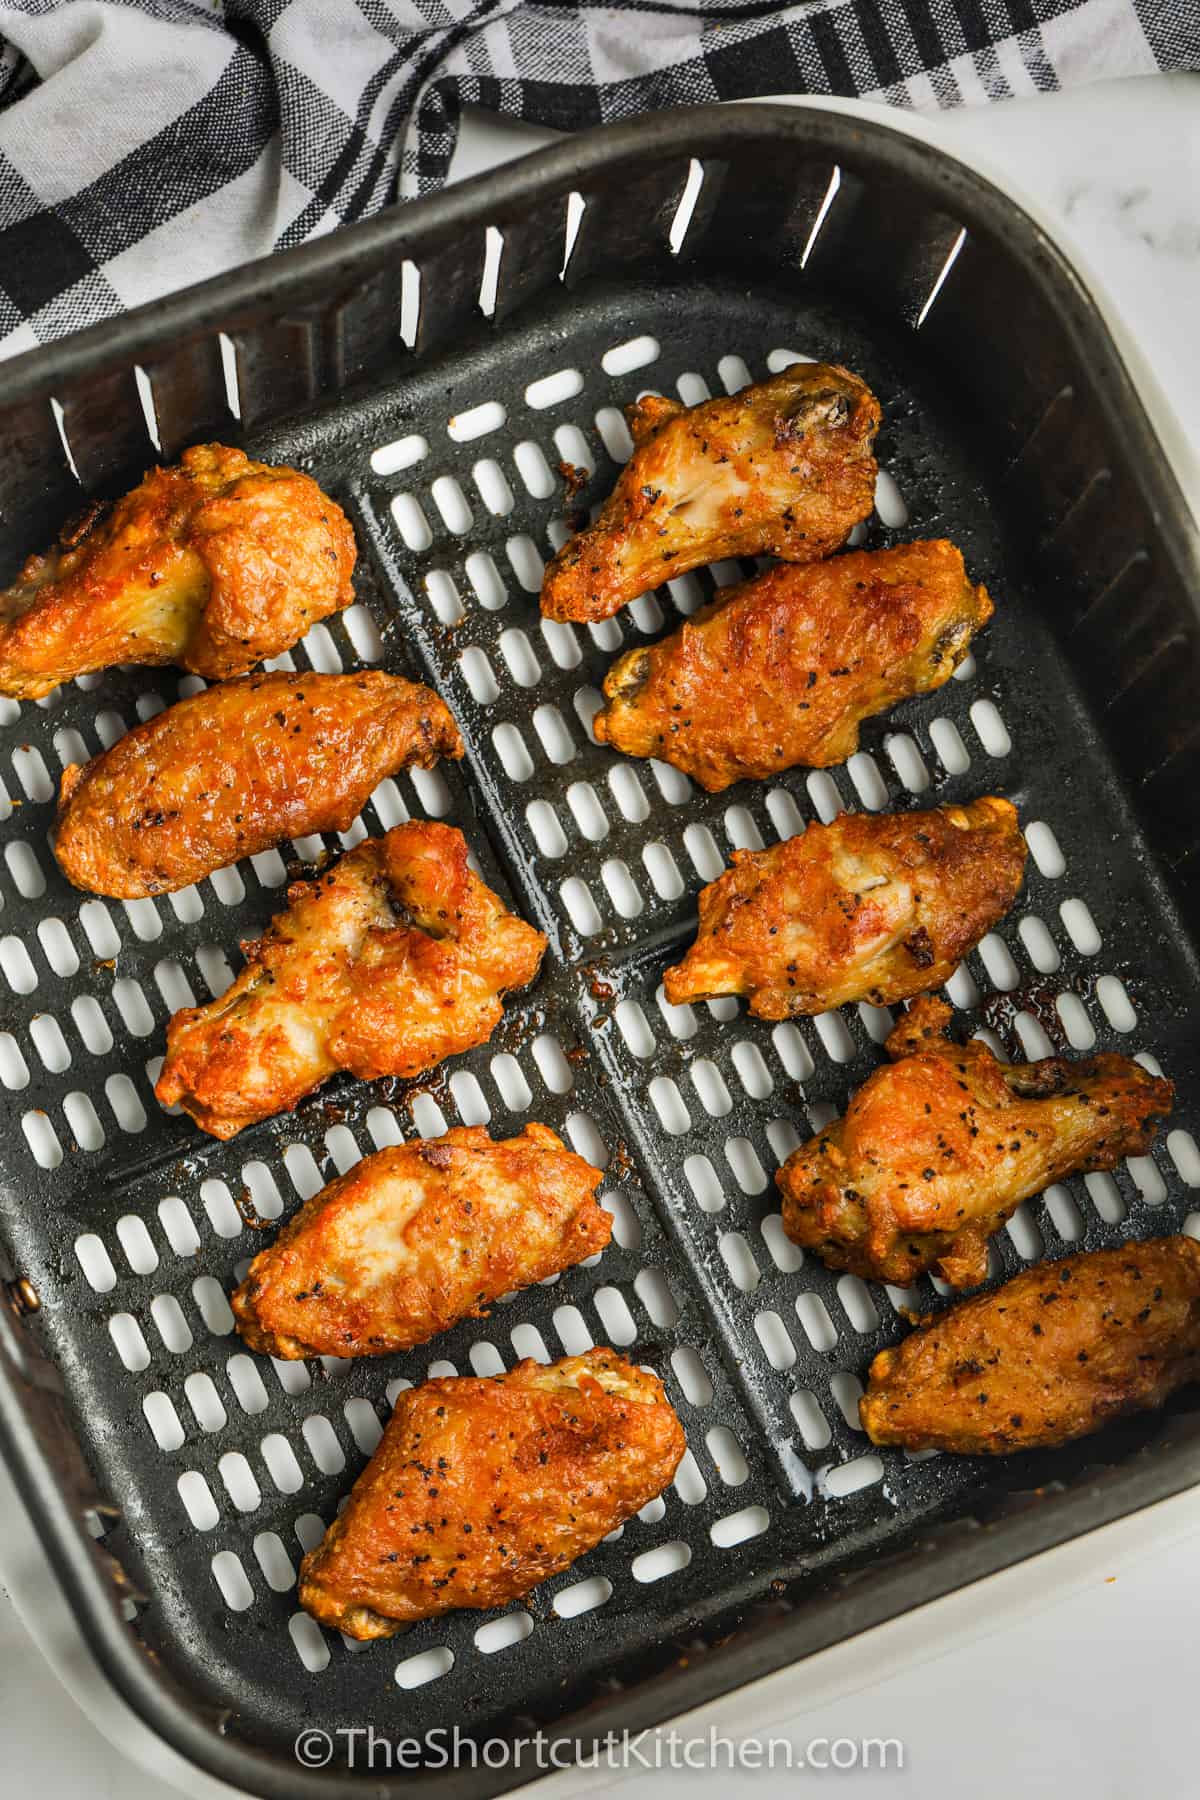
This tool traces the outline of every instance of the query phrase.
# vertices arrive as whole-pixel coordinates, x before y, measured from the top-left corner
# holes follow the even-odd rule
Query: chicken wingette
[[[860,1405],[861,1422],[874,1444],[975,1454],[1002,1454],[1065,1443],[1094,1432],[1115,1417],[1161,1406],[1176,1388],[1200,1379],[1200,1243],[1181,1235],[1072,1256],[1028,1269],[990,1293],[960,1302],[924,1321],[901,1343],[876,1355]]]
[[[546,569],[541,595],[542,613],[557,620],[596,621],[608,617],[642,593],[703,564],[725,558],[770,553],[792,562],[815,562],[842,546],[854,525],[872,512],[877,468],[871,448],[881,415],[877,400],[858,378],[837,365],[797,364],[759,385],[691,407],[652,393],[625,410],[635,449],[595,523],[568,540]]]
[[[747,995],[751,1013],[770,1020],[813,1014],[860,999],[884,1006],[940,985],[1013,903],[1021,885],[1026,851],[1013,806],[991,796],[969,804],[900,814],[846,814],[763,851],[735,851],[731,868],[700,892],[697,936],[680,963],[664,972],[665,996],[676,1005],[723,995]]]
[[[209,443],[185,451],[178,466],[151,469],[140,484],[110,508],[96,505],[63,532],[55,549],[29,558],[11,586],[0,593],[0,694],[35,699],[79,675],[122,663],[176,665],[210,679],[224,679],[288,649],[316,622],[351,603],[356,547],[349,521],[311,477],[297,470],[250,461],[241,450]]]
[[[393,1635],[403,1624],[462,1608],[487,1610],[504,1605],[564,1569],[662,1491],[672,1478],[686,1448],[684,1433],[658,1379],[608,1349],[595,1349],[547,1366],[526,1359],[502,1377],[442,1377],[401,1392],[378,1449],[319,1545],[302,1560],[298,1601],[321,1623],[363,1640]]]
[[[351,674],[256,674],[220,684],[180,702],[133,729],[85,766],[69,765],[63,772],[53,843],[59,866],[76,886],[109,896],[135,898],[180,889],[241,858],[316,832],[347,830],[379,781],[410,766],[429,768],[441,757],[461,758],[463,743],[447,707],[429,688],[399,677],[371,672]]]
[[[513,913],[469,868],[467,843],[459,830],[438,823],[412,822],[362,843],[313,880],[289,888],[289,906],[246,951],[247,964],[225,994],[203,1007],[180,1010],[167,1024],[167,1054],[155,1090],[163,1105],[179,1103],[203,1130],[226,1139],[247,1125],[293,1107],[335,1072],[344,1069],[361,1079],[421,1074],[448,1057],[486,1042],[502,1018],[502,994],[529,984],[537,973],[547,940]]]
[[[943,539],[872,552],[850,552],[815,565],[778,565],[741,586],[725,590],[669,636],[650,647],[630,650],[614,664],[603,683],[607,704],[593,720],[596,738],[627,754],[660,759],[684,771],[712,793],[745,778],[765,778],[796,765],[820,767],[843,762],[858,749],[860,722],[908,697],[936,689],[949,679],[993,609],[986,589],[969,582],[959,550]]]
[[[1003,1064],[979,1039],[957,1044],[946,1036],[951,1010],[944,1002],[926,996],[914,1002],[886,1041],[891,1064],[878,1068],[853,1097],[844,1115],[794,1152],[777,1173],[785,1232],[831,1267],[904,1286],[930,1268],[955,1289],[978,1285],[988,1274],[987,1242],[1024,1200],[1074,1172],[1110,1170],[1125,1156],[1144,1154],[1172,1104],[1173,1084],[1150,1074],[1130,1058],[1108,1053],[1081,1060],[1055,1056],[1027,1064]]]
[[[369,1156],[308,1200],[271,1246],[257,1256],[231,1301],[239,1333],[252,1348],[287,1360],[326,1354],[348,1357],[383,1354],[420,1344],[466,1317],[481,1316],[498,1297],[548,1278],[603,1249],[611,1236],[611,1217],[594,1198],[602,1173],[573,1152],[547,1127],[534,1123],[516,1137],[496,1142],[480,1127],[452,1129],[439,1139],[404,1143]]]

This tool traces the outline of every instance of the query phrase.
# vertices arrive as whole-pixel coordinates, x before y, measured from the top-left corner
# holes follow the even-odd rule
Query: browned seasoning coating
[[[1097,1431],[1114,1417],[1159,1407],[1175,1389],[1200,1378],[1200,1243],[1181,1235],[1073,1256],[1026,1270],[993,1292],[965,1300],[926,1320],[899,1345],[876,1355],[859,1409],[862,1425],[875,1444],[973,1454],[1002,1454],[1065,1443]]]
[[[1020,888],[1026,853],[1015,810],[1007,801],[989,796],[969,804],[901,814],[843,814],[827,825],[811,823],[802,834],[762,851],[735,851],[730,868],[700,893],[697,937],[681,962],[664,973],[665,994],[673,1005],[727,994],[747,995],[751,1013],[770,1020],[813,1014],[862,999],[882,1006],[943,984],[965,955],[1010,908]]]
[[[469,868],[466,841],[457,829],[433,822],[411,822],[356,847],[314,880],[289,888],[289,904],[257,943],[246,945],[247,965],[224,995],[205,1006],[176,1012],[167,1027],[167,1053],[155,1092],[164,1105],[179,1103],[205,1131],[224,1139],[259,1119],[290,1110],[338,1069],[364,1079],[421,1074],[447,1057],[486,1042],[502,1019],[502,994],[529,984],[537,973],[547,940],[513,913]]]
[[[1005,1064],[979,1039],[959,1045],[945,1036],[952,1011],[943,1001],[927,996],[914,1002],[886,1041],[892,1064],[878,1068],[853,1097],[844,1115],[791,1155],[777,1174],[785,1232],[831,1267],[905,1286],[929,1268],[955,1288],[975,1286],[988,1275],[987,1241],[1024,1200],[1074,1172],[1112,1169],[1124,1156],[1144,1154],[1172,1104],[1173,1086],[1120,1054],[1081,1059],[1051,1057],[1027,1064]]]
[[[568,502],[572,501],[587,483],[588,471],[566,460],[559,460],[556,466],[564,485],[564,495]]]
[[[361,1639],[391,1636],[404,1624],[460,1608],[492,1610],[572,1564],[670,1483],[686,1446],[683,1430],[657,1379],[608,1349],[598,1348],[549,1366],[525,1359],[503,1377],[434,1379],[401,1393],[377,1452],[355,1485],[344,1509],[300,1567],[299,1603],[323,1624]]]
[[[629,651],[612,666],[603,684],[607,703],[593,721],[596,738],[629,755],[659,758],[686,772],[711,793],[747,778],[762,779],[796,765],[820,767],[843,762],[858,749],[860,722],[910,696],[940,688],[966,655],[972,636],[994,610],[985,589],[969,582],[959,550],[943,539],[872,552],[850,552],[816,565],[778,565],[740,587],[729,588],[656,645]]]
[[[385,673],[258,674],[223,683],[180,702],[135,728],[85,766],[69,765],[62,778],[53,849],[63,871],[76,886],[119,898],[135,898],[185,887],[220,868],[285,841],[318,832],[347,830],[380,780],[410,766],[431,768],[440,757],[461,758],[463,743],[447,707],[429,688]]]
[[[61,682],[120,663],[175,664],[210,679],[225,679],[289,648],[316,622],[351,603],[356,548],[351,527],[342,510],[305,473],[252,461],[239,450],[212,443],[185,450],[178,466],[152,469],[140,484],[111,508],[96,506],[62,533],[56,548],[28,560],[11,587],[0,593],[0,693],[29,699],[45,695]]]
[[[595,524],[569,538],[546,569],[540,601],[545,616],[561,620],[596,621],[610,616],[642,593],[703,564],[723,558],[771,553],[792,562],[815,562],[843,544],[854,525],[872,511],[876,473],[872,444],[881,417],[877,400],[855,375],[831,364],[796,364],[765,382],[693,407],[651,393],[625,410],[635,449]]]
[[[613,1222],[594,1197],[602,1173],[570,1150],[552,1130],[533,1122],[518,1136],[496,1142],[480,1127],[452,1129],[440,1138],[392,1146],[367,1157],[306,1202],[270,1247],[257,1256],[231,1300],[237,1328],[252,1348],[287,1360],[325,1354],[347,1357],[384,1354],[422,1343],[467,1316],[482,1316],[498,1297],[543,1280],[605,1248]]]

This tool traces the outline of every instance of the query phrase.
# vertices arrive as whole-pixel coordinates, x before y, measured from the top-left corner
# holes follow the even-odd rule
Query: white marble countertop
[[[898,1737],[907,1747],[903,1772],[825,1774],[847,1800],[866,1793],[948,1800],[968,1787],[977,1800],[1007,1800],[1016,1785],[1028,1796],[1086,1793],[1091,1800],[1188,1791],[1194,1778],[1194,1596],[1200,1589],[1200,1496],[1197,1490],[990,1580],[735,1695],[688,1721],[688,1731],[764,1732],[802,1744],[815,1736]],[[1078,92],[940,115],[932,124],[947,146],[1037,197],[1067,249],[1081,249],[1109,304],[1151,366],[1195,454],[1200,447],[1200,75],[1108,83]],[[11,1597],[0,1596],[0,1727],[6,1792],[36,1791],[47,1800],[156,1800],[174,1788],[209,1799],[232,1792],[196,1774],[154,1741],[111,1695],[90,1664],[4,1472],[0,1469],[0,1516],[6,1521],[0,1575]],[[553,1776],[537,1792],[551,1800],[620,1783],[632,1795],[655,1781],[656,1794],[716,1794],[731,1781],[727,1770]],[[454,172],[465,175],[546,141],[550,134],[471,120],[465,130]],[[732,1778],[766,1797],[795,1791],[804,1774],[765,1771]],[[39,1656],[22,1619],[36,1624]]]

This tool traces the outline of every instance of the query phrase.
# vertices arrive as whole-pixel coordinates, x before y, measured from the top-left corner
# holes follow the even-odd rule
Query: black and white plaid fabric
[[[188,283],[436,187],[445,179],[464,105],[567,131],[661,108],[787,92],[862,96],[908,107],[935,108],[1029,94],[1111,75],[1200,67],[1200,0],[662,0],[224,0],[0,0],[0,356],[15,353]]]

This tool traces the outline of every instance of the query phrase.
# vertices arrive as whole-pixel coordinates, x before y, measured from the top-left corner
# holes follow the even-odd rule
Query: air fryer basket
[[[0,778],[11,797],[0,862],[0,1226],[11,1307],[0,1309],[0,1439],[91,1644],[120,1691],[173,1743],[218,1775],[267,1795],[359,1792],[338,1761],[313,1774],[291,1758],[297,1731],[368,1723],[391,1738],[454,1726],[480,1737],[546,1728],[584,1747],[613,1726],[639,1727],[1193,1481],[1200,1466],[1194,1398],[1067,1450],[999,1462],[870,1452],[854,1404],[871,1355],[903,1332],[898,1305],[941,1303],[928,1281],[909,1296],[828,1272],[782,1238],[771,1171],[875,1067],[884,1018],[867,1008],[771,1028],[731,1002],[674,1011],[659,1001],[661,972],[690,936],[696,891],[736,846],[768,842],[844,805],[906,807],[1000,791],[1019,804],[1032,850],[1023,898],[951,985],[968,1029],[989,1028],[1011,1054],[1056,1044],[1143,1052],[1177,1082],[1178,1111],[1148,1159],[1050,1191],[999,1236],[995,1269],[1184,1226],[1197,1182],[1197,831],[1197,537],[1173,478],[1091,301],[1053,248],[1002,193],[917,141],[835,113],[758,107],[665,114],[606,131],[32,354],[6,368],[0,408],[0,582],[89,495],[121,492],[151,460],[211,435],[308,468],[352,513],[362,551],[354,610],[309,634],[296,667],[380,666],[429,680],[454,708],[469,748],[464,765],[383,784],[361,824],[377,832],[413,811],[461,824],[489,878],[552,938],[544,974],[488,1046],[415,1083],[332,1084],[302,1109],[220,1144],[158,1108],[150,1091],[170,1010],[228,980],[238,944],[279,908],[286,871],[323,844],[257,858],[182,895],[121,905],[79,895],[60,877],[46,843],[58,770],[196,684],[171,671],[112,670],[29,706],[0,701]],[[794,353],[845,362],[881,395],[886,486],[865,541],[950,535],[998,604],[962,679],[870,726],[850,766],[704,796],[670,769],[614,758],[588,732],[602,674],[617,650],[669,628],[732,569],[685,578],[596,629],[540,622],[539,569],[572,512],[604,496],[622,453],[619,407],[648,385],[690,400],[776,368]],[[293,1571],[372,1449],[398,1383],[612,1341],[663,1373],[691,1447],[675,1486],[579,1565],[498,1616],[461,1613],[355,1651],[296,1611]],[[232,1331],[226,1295],[270,1220],[376,1144],[484,1117],[502,1135],[536,1117],[607,1162],[616,1241],[603,1256],[402,1358],[286,1366],[247,1354]],[[425,1785],[482,1795],[530,1770],[374,1775],[379,1793]],[[582,494],[565,499],[558,462],[591,469]]]

